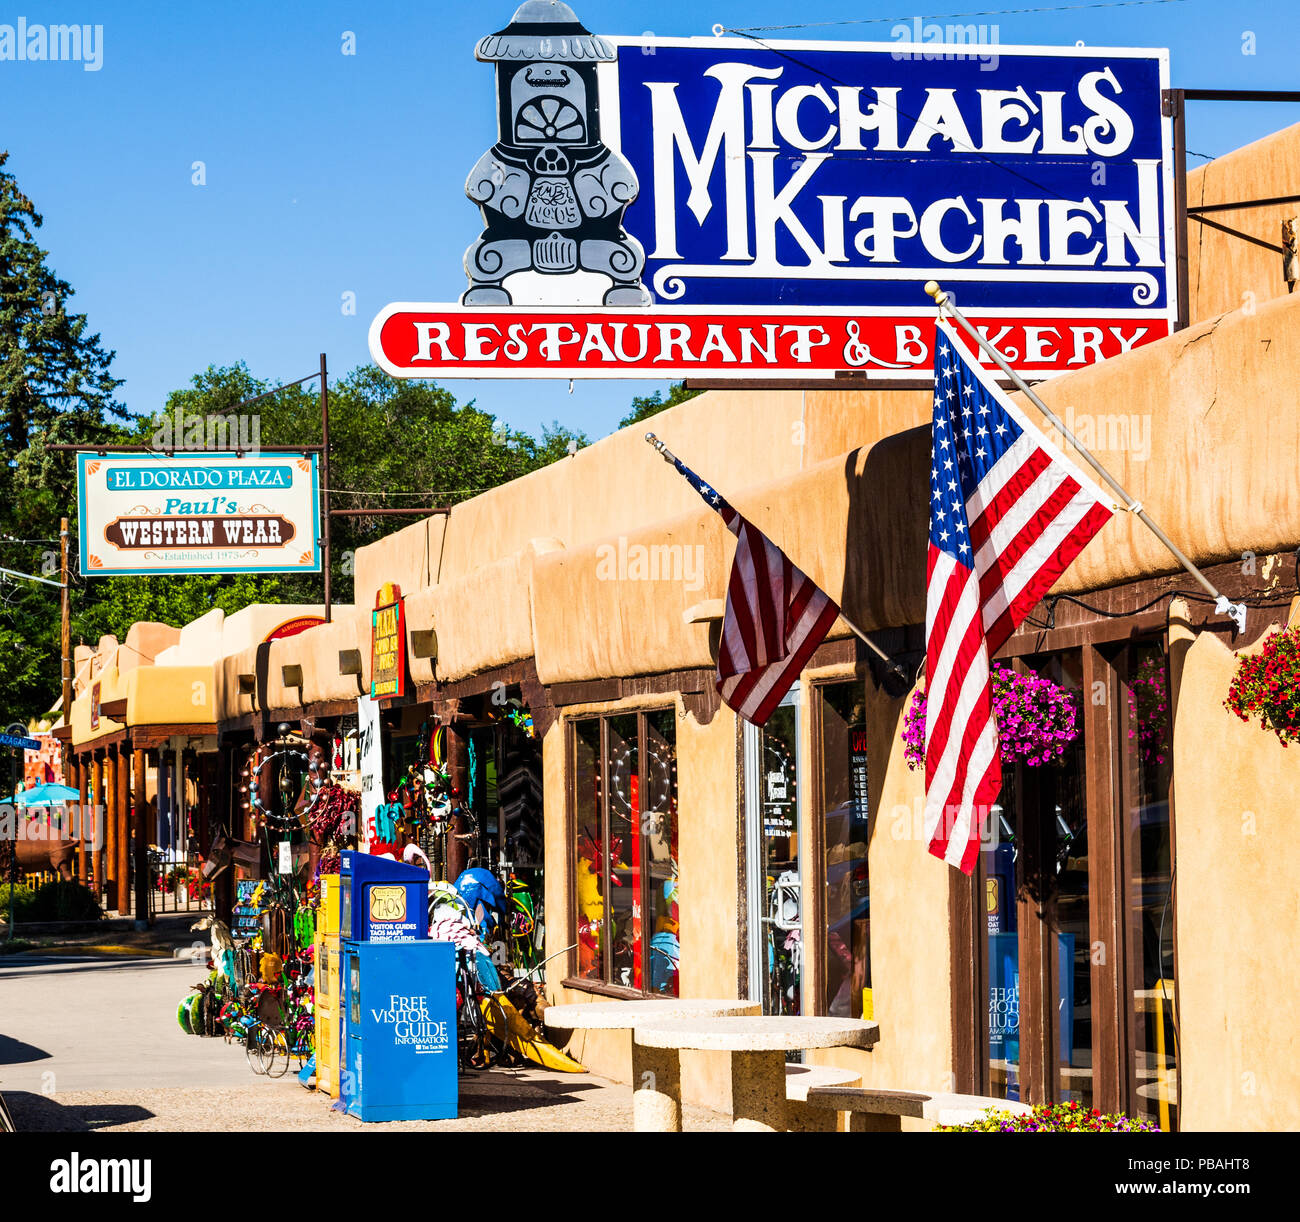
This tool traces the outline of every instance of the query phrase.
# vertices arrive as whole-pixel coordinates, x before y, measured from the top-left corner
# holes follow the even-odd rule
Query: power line
[[[1094,0],[1094,2],[1069,5],[1055,5],[941,14],[923,18],[924,22],[984,16],[1025,15],[1185,3],[1189,0]],[[902,16],[861,19],[849,19],[744,27],[718,27],[725,33],[744,35],[753,32],[768,32],[786,30],[908,22],[913,21],[917,15],[910,13]]]

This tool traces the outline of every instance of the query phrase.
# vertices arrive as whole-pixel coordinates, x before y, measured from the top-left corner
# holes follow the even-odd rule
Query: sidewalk
[[[152,928],[137,932],[132,918],[110,918],[93,925],[79,922],[75,928],[61,931],[55,923],[17,923],[13,933],[13,944],[22,944],[22,949],[6,951],[7,927],[0,921],[0,957],[8,955],[125,955],[155,957],[175,957],[175,950],[189,948],[195,944],[210,945],[209,934],[191,931],[191,926],[205,914],[196,911],[156,915]]]
[[[203,961],[173,958],[173,952],[203,938],[190,932],[185,915],[163,919],[149,932],[93,936],[40,951],[0,956],[0,1086],[20,1131],[390,1131],[394,1128],[484,1131],[630,1131],[632,1112],[632,1088],[591,1074],[564,1074],[540,1069],[492,1070],[461,1076],[459,1119],[451,1121],[367,1125],[330,1109],[328,1098],[300,1087],[292,1073],[274,1081],[253,1074],[241,1043],[184,1034],[176,1020],[176,1005],[203,973]],[[684,1118],[687,1129],[730,1129],[728,1118],[700,1108],[686,1108]]]
[[[257,1078],[248,1070],[249,1084],[222,1088],[182,1088],[61,1093],[51,1098],[24,1092],[4,1092],[19,1131],[197,1132],[348,1131],[381,1133],[395,1131],[632,1131],[632,1088],[589,1074],[577,1075],[531,1070],[493,1070],[461,1078],[459,1116],[456,1120],[367,1123],[329,1109],[329,1099],[300,1087],[292,1076],[273,1081]],[[731,1131],[729,1117],[689,1105],[683,1112],[687,1131]],[[232,1045],[231,1055],[244,1062],[242,1049]]]

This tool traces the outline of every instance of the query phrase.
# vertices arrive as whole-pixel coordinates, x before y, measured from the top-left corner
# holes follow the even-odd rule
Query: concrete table
[[[643,1022],[679,1019],[758,1015],[761,1007],[755,1002],[720,999],[678,999],[672,997],[620,1000],[548,1006],[543,1013],[543,1021],[548,1028],[567,1030],[634,1030]],[[676,1049],[643,1046],[634,1039],[632,1047],[633,1120],[635,1132],[681,1132],[680,1058]]]
[[[826,1017],[772,1016],[732,1017],[687,1017],[641,1022],[634,1028],[634,1043],[651,1048],[731,1052],[732,1104],[733,1128],[738,1131],[783,1131],[785,1127],[786,1078],[784,1057],[787,1051],[844,1046],[868,1048],[877,1043],[879,1031],[876,1022]]]

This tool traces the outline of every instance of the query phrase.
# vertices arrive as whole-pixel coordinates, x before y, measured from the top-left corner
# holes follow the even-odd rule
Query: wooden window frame
[[[1092,630],[1073,628],[1053,640],[1046,633],[1038,648],[1012,647],[997,658],[1021,669],[1024,659],[1080,651],[1083,710],[1085,808],[1088,845],[1089,939],[1104,955],[1091,954],[1092,1105],[1101,1111],[1134,1114],[1137,1092],[1132,974],[1140,957],[1132,915],[1132,884],[1126,813],[1133,805],[1128,661],[1131,646],[1158,642],[1168,658],[1168,640],[1146,616],[1129,621],[1103,620]],[[987,950],[983,921],[985,880],[983,854],[970,880],[955,880],[950,897],[954,1080],[957,1090],[988,1094],[991,1086],[988,1049]],[[1018,892],[1021,1000],[1019,1095],[1030,1104],[1056,1102],[1061,1095],[1057,1022],[1039,1020],[1055,1010],[1046,1002],[1059,996],[1054,899],[1043,907]],[[1037,825],[1021,829],[1025,869],[1046,869]],[[1176,817],[1172,783],[1168,796],[1171,862],[1176,862]],[[1033,784],[1033,770],[1018,764],[1021,802]],[[1173,928],[1175,1005],[1179,978],[1176,915]],[[1095,704],[1092,695],[1095,683],[1103,684],[1103,701]]]
[[[820,676],[806,680],[808,695],[808,740],[810,768],[806,791],[809,799],[807,824],[810,859],[817,872],[810,887],[804,887],[803,940],[806,956],[804,993],[811,995],[813,1005],[803,1005],[804,1013],[815,1016],[827,1016],[829,1006],[826,998],[827,966],[829,961],[827,876],[826,801],[824,741],[826,687],[854,686],[862,692],[864,704],[868,672],[858,667],[849,674]],[[869,810],[869,827],[874,828],[874,812]],[[868,866],[868,889],[871,883]]]
[[[640,949],[642,988],[623,986],[612,981],[613,942],[608,936],[611,861],[609,851],[609,720],[627,716],[636,718],[638,795],[646,793],[644,766],[647,758],[648,716],[667,710],[676,715],[675,705],[667,704],[629,709],[609,709],[572,715],[565,718],[566,814],[566,872],[570,899],[568,941],[574,948],[568,954],[568,973],[561,982],[562,987],[604,996],[628,999],[655,998],[669,996],[649,990],[649,949],[652,932],[647,933],[650,909],[648,836],[643,829],[636,830],[641,928]],[[598,815],[601,838],[600,880],[606,909],[606,926],[602,932],[601,979],[579,977],[576,945],[581,917],[577,886],[577,723],[593,721],[599,723],[598,746],[601,783]],[[675,732],[672,751],[677,751]]]

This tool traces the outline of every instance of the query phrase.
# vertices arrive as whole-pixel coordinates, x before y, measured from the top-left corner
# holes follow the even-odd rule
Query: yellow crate
[[[316,927],[318,931],[328,935],[338,935],[340,919],[340,874],[321,874],[320,879],[320,902]]]

